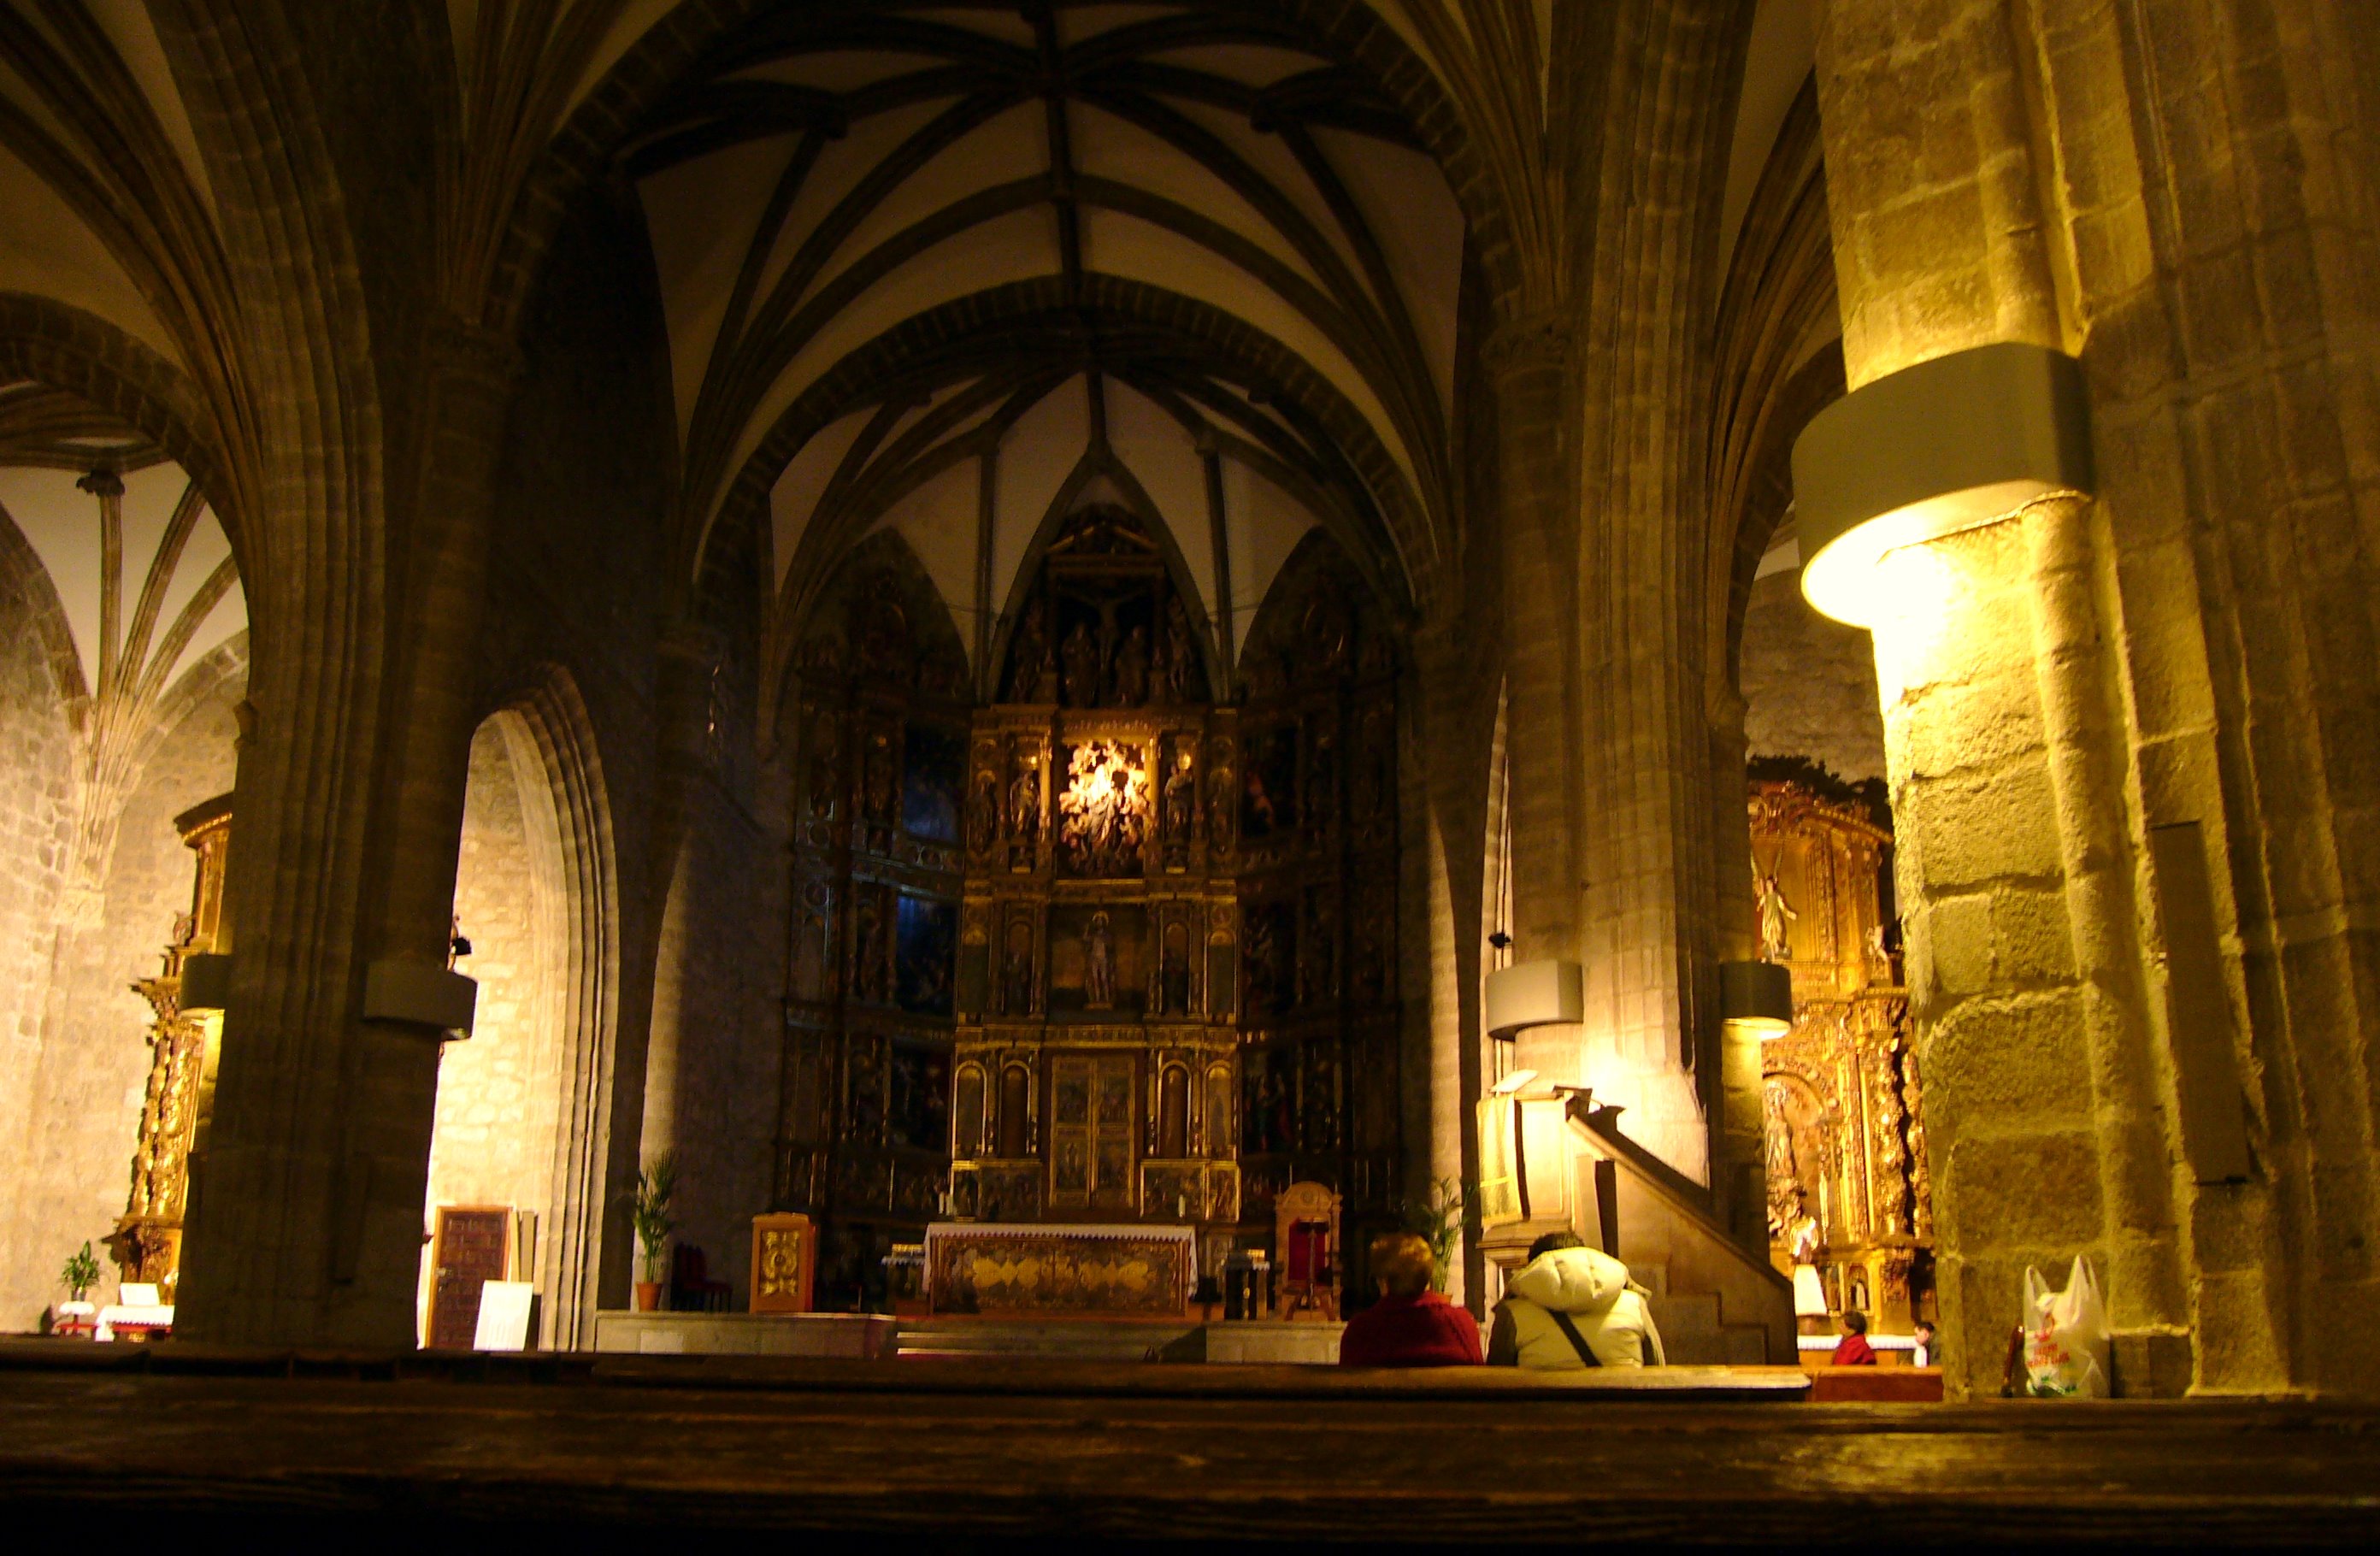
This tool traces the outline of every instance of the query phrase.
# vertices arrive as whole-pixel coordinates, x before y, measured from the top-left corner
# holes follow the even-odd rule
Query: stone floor
[[[2380,1521],[2380,1413],[2298,1403],[1862,1405],[1803,1404],[1794,1368],[1538,1380],[1503,1372],[1363,1373],[1327,1368],[971,1360],[856,1362],[686,1356],[478,1357],[288,1354],[0,1341],[0,1500],[18,1513],[69,1513],[85,1526],[190,1529],[211,1524],[416,1534],[463,1525],[693,1531],[759,1527],[951,1538],[981,1546],[1083,1537],[1194,1543],[1254,1538],[1389,1543],[1672,1540],[1890,1546],[1984,1538],[2260,1544],[2368,1542]]]

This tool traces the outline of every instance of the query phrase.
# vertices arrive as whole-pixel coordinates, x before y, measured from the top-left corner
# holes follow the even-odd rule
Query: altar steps
[[[999,1356],[1072,1361],[1140,1361],[1160,1359],[1160,1354],[1188,1344],[1202,1328],[1196,1320],[1119,1320],[1076,1319],[1008,1320],[964,1318],[929,1318],[904,1321],[896,1340],[896,1355],[903,1359]]]

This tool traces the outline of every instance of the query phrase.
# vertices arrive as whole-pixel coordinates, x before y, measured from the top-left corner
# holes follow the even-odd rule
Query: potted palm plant
[[[1407,1229],[1428,1245],[1436,1263],[1435,1290],[1445,1291],[1451,1263],[1458,1251],[1465,1217],[1473,1197],[1460,1178],[1449,1177],[1435,1182],[1427,1198],[1404,1197],[1396,1202],[1396,1210]]]
[[[79,1251],[69,1256],[61,1271],[60,1282],[70,1292],[70,1300],[57,1308],[54,1315],[54,1331],[69,1335],[89,1335],[92,1330],[95,1309],[88,1299],[88,1294],[100,1279],[101,1270],[91,1242],[86,1241]]]
[[[672,1208],[677,1183],[677,1168],[673,1152],[662,1152],[641,1168],[631,1198],[632,1225],[640,1248],[642,1278],[636,1284],[637,1308],[649,1313],[659,1309],[662,1285],[662,1259],[667,1239],[676,1225]]]

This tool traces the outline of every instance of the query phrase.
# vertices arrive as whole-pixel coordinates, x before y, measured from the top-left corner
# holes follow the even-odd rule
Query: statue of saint
[[[1029,760],[1024,763],[1012,782],[1010,795],[1010,816],[1012,835],[1029,841],[1038,835],[1040,818],[1039,775],[1037,764]]]
[[[861,892],[856,906],[857,936],[855,991],[862,999],[882,1003],[886,993],[888,955],[882,910],[875,892]]]
[[[1791,956],[1790,924],[1798,918],[1798,913],[1787,903],[1774,869],[1763,873],[1755,858],[1753,866],[1763,958],[1772,962],[1785,963]]]
[[[1162,797],[1166,831],[1170,839],[1175,843],[1187,844],[1193,833],[1198,787],[1193,772],[1194,757],[1189,750],[1178,752],[1174,770],[1165,780]]]
[[[1114,973],[1112,938],[1109,915],[1104,911],[1096,911],[1083,933],[1084,981],[1087,1005],[1092,1009],[1111,1009],[1114,1003]]]
[[[1080,708],[1096,706],[1099,701],[1101,655],[1087,624],[1078,621],[1061,649],[1064,698],[1069,706]]]
[[[1043,694],[1049,654],[1046,604],[1037,602],[1026,613],[1019,626],[1012,654],[1012,668],[1007,693],[1011,702],[1035,702],[1048,699]]]
[[[865,760],[865,807],[868,823],[878,828],[890,828],[893,823],[898,784],[892,744],[889,734],[880,731],[870,735]]]
[[[978,772],[968,816],[970,847],[978,853],[990,849],[997,836],[999,819],[998,788],[995,772],[988,769]]]
[[[1169,700],[1178,705],[1191,701],[1196,671],[1196,649],[1190,622],[1185,609],[1178,596],[1168,600],[1164,626],[1164,672]]]
[[[1125,637],[1115,656],[1113,671],[1114,703],[1121,706],[1136,707],[1147,703],[1149,687],[1149,649],[1147,631],[1135,625]]]
[[[808,771],[808,798],[811,814],[821,819],[832,818],[836,812],[841,775],[839,735],[834,715],[823,712],[812,726]]]
[[[1189,1009],[1190,976],[1186,946],[1186,936],[1181,925],[1175,924],[1166,930],[1160,979],[1160,1004],[1161,1012],[1186,1014]]]
[[[1018,923],[1012,926],[1005,960],[1005,1014],[1014,1016],[1025,1015],[1030,1013],[1034,979],[1031,950],[1032,931],[1028,925]]]

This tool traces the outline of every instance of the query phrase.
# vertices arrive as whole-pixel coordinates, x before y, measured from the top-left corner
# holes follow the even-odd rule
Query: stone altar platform
[[[897,1321],[886,1316],[829,1313],[791,1314],[640,1312],[601,1309],[595,1316],[594,1348],[598,1353],[664,1355],[770,1355],[867,1359],[892,1355]]]

